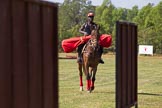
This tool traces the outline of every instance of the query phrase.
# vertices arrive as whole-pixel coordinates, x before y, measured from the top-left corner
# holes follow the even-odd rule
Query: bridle
[[[92,31],[91,35],[91,39],[87,42],[83,49],[83,52],[86,53],[87,53],[86,48],[87,46],[92,48],[94,52],[95,51],[96,52],[99,48],[98,37],[99,39],[99,34],[97,30],[93,30],[95,31]],[[92,51],[92,50],[91,49],[91,51]]]

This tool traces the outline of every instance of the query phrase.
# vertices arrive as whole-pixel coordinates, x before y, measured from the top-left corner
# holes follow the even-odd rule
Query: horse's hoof
[[[91,90],[87,90],[87,93],[91,93]]]
[[[83,86],[80,86],[80,91],[83,91]]]
[[[93,91],[94,90],[94,86],[90,88],[90,91]]]

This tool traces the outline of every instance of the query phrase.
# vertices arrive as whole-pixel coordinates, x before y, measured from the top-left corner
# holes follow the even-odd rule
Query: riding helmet
[[[94,17],[94,13],[90,12],[89,12],[87,16],[90,17]]]

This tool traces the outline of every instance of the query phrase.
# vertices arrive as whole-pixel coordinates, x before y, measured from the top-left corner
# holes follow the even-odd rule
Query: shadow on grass
[[[162,94],[149,93],[138,93],[138,95],[147,95],[158,96],[162,96]]]
[[[115,92],[107,91],[100,91],[102,92],[98,91],[92,91],[92,93],[105,94],[115,94]]]
[[[144,95],[157,96],[162,96],[162,94],[149,93],[138,93],[138,95]],[[115,94],[115,92],[111,92],[110,90],[110,92],[106,91],[100,91],[102,92],[96,91],[92,92],[94,91],[91,92],[101,94],[103,93],[106,94],[104,93],[109,94]]]

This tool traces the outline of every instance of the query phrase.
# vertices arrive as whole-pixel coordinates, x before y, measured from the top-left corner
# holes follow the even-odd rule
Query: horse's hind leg
[[[82,64],[80,64],[78,63],[79,72],[80,84],[80,91],[83,91],[83,83],[82,78],[83,74],[82,69]]]

